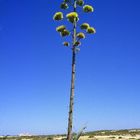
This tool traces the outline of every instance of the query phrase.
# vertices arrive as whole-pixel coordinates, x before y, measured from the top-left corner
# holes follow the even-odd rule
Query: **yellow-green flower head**
[[[89,27],[87,30],[87,33],[91,34],[95,34],[96,32],[96,31],[93,27]]]
[[[74,21],[78,21],[78,16],[77,12],[70,12],[72,13],[68,13],[66,16],[66,17],[68,20],[69,21],[73,23]]]
[[[64,31],[60,32],[60,35],[63,37],[70,35],[70,32],[67,30],[62,30]]]
[[[54,14],[53,19],[58,21],[63,19],[63,13],[62,12],[58,12]]]
[[[80,39],[84,39],[85,38],[85,34],[81,32],[77,34],[77,37]]]
[[[63,45],[67,47],[70,45],[69,42],[63,42]]]
[[[93,12],[94,11],[93,7],[89,5],[85,5],[83,8],[83,11],[87,13],[89,12]]]
[[[56,28],[57,33],[58,32],[61,32],[65,30],[67,28],[63,25],[59,26]]]
[[[75,46],[80,46],[81,44],[81,42],[77,41],[75,42]]]
[[[69,3],[71,1],[69,0],[64,0],[65,3]]]
[[[77,2],[77,5],[82,6],[84,5],[84,1],[82,0],[77,0],[76,4]]]
[[[82,29],[86,29],[90,27],[88,23],[84,23],[80,26],[81,28]]]
[[[68,4],[65,2],[63,2],[60,7],[62,8],[60,9],[68,9]]]

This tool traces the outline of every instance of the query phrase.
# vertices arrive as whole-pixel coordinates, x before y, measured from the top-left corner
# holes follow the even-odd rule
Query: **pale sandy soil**
[[[79,139],[82,140],[140,140],[140,135],[135,136],[127,135],[122,135],[124,136],[120,135],[110,135],[108,136],[93,136],[95,137],[83,136]]]
[[[140,135],[133,136],[129,135],[110,135],[108,136],[96,136],[92,137],[86,136],[82,136],[81,135],[80,140],[140,140]],[[66,137],[55,137],[54,140],[60,140]]]

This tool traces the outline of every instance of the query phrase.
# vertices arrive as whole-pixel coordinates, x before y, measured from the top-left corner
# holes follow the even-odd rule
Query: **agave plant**
[[[79,16],[77,8],[82,8],[84,13],[90,13],[94,11],[94,8],[90,5],[83,5],[85,4],[84,0],[63,0],[60,6],[61,10],[65,10],[66,15],[65,16],[62,12],[58,12],[54,14],[53,19],[56,21],[60,21],[64,19],[68,19],[66,20],[71,23],[71,28],[69,29],[64,25],[59,25],[56,29],[56,31],[60,33],[61,37],[72,37],[70,42],[64,41],[63,44],[64,46],[69,47],[71,48],[72,52],[72,65],[71,84],[70,97],[69,108],[68,123],[68,127],[67,140],[71,140],[73,139],[72,135],[73,121],[73,113],[74,103],[75,85],[75,75],[76,59],[76,55],[80,50],[80,48],[82,44],[81,40],[85,38],[86,36],[86,34],[95,34],[96,32],[96,30],[87,23],[82,23],[80,24]],[[79,132],[75,140],[78,140],[81,134]],[[70,8],[71,10],[71,12],[69,12]],[[68,10],[68,13],[67,11]]]

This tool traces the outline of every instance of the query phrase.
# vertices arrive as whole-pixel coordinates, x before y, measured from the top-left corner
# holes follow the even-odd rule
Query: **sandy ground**
[[[80,140],[140,140],[140,135],[136,135],[134,136],[127,134],[129,135],[116,135],[102,136],[82,136],[81,135]],[[57,137],[53,137],[52,140],[63,140],[67,137],[58,136]],[[22,140],[34,140],[32,138],[26,139],[28,138],[22,138]],[[16,140],[16,138],[14,139],[15,138],[11,139],[9,140]],[[47,136],[45,139],[47,140]]]
[[[133,136],[129,135],[110,135],[108,136],[91,136],[93,137],[87,136],[82,136],[81,135],[80,140],[140,140],[140,135]],[[55,137],[54,140],[60,140],[66,137]]]
[[[129,135],[111,135],[107,136],[93,136],[95,137],[83,136],[79,139],[81,140],[140,140],[140,135],[133,136]]]

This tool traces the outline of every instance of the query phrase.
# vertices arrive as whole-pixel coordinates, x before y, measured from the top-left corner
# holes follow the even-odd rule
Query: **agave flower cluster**
[[[78,48],[81,44],[80,40],[85,38],[85,34],[95,34],[96,32],[96,30],[87,23],[83,23],[79,26],[79,30],[82,30],[80,31],[75,31],[77,32],[76,35],[76,41],[74,45],[72,44],[71,48],[72,47],[76,47],[78,51],[80,49]],[[61,12],[56,12],[53,17],[54,20],[56,21],[60,21],[64,19],[64,18],[68,20],[67,21],[71,23],[72,24],[79,22],[79,16],[77,12],[70,12],[65,15]],[[88,13],[90,13],[94,11],[94,8],[90,5],[86,5],[84,4],[84,0],[76,0],[76,7],[79,6],[77,7],[82,7],[83,11],[83,12]],[[65,37],[70,35],[71,33],[69,29],[67,29],[65,25],[61,25],[56,28],[56,31],[60,33],[61,37]],[[70,8],[70,6],[72,6],[75,4],[71,2],[73,1],[71,0],[63,0],[63,1],[60,6],[60,7],[62,10],[66,10]],[[63,45],[67,47],[70,46],[70,43],[66,41],[62,43],[64,44]]]

